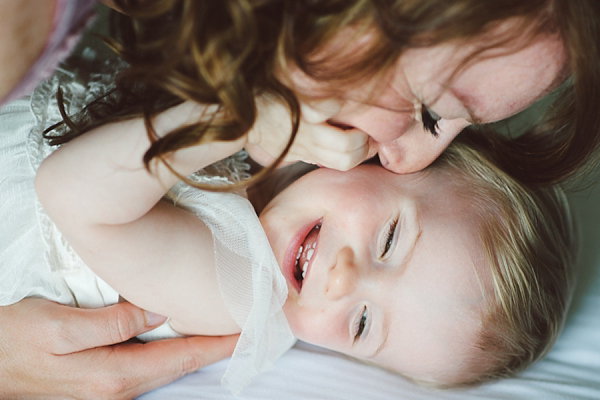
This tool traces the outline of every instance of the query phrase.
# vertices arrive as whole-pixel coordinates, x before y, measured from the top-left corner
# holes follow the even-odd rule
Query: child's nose
[[[329,300],[337,300],[346,296],[354,292],[357,284],[358,272],[353,251],[347,247],[343,247],[338,253],[335,264],[329,273],[326,290],[326,295]]]

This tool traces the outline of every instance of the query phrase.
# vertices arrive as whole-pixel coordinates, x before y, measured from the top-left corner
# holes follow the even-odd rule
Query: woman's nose
[[[326,295],[329,300],[337,300],[351,294],[356,288],[358,281],[358,272],[353,251],[347,247],[343,247],[338,253],[335,264],[329,272],[326,290]]]
[[[403,133],[403,135],[394,140],[381,142],[374,144],[378,152],[380,161],[385,168],[394,172],[402,174],[415,172],[423,169],[429,165],[448,147],[451,142],[465,127],[469,125],[468,121],[459,118],[450,120],[442,119],[439,124],[439,135],[435,137],[424,130],[423,126],[418,126]]]

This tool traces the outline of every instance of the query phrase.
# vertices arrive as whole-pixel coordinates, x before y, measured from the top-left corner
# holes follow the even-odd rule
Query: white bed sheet
[[[348,400],[368,399],[372,400],[407,399],[429,400],[438,399],[508,399],[513,400],[528,399],[600,399],[600,245],[600,184],[592,188],[572,196],[575,212],[579,216],[583,239],[579,279],[571,311],[564,330],[556,345],[546,358],[531,367],[518,376],[469,389],[446,391],[432,390],[418,387],[397,376],[376,368],[364,365],[348,358],[307,344],[299,343],[278,361],[275,369],[259,377],[236,398],[220,386],[220,379],[227,364],[225,360],[140,397],[141,400],[175,399],[302,400],[307,399]]]

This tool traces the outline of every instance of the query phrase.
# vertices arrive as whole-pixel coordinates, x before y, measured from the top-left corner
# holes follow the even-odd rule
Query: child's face
[[[452,381],[460,374],[460,362],[472,352],[479,332],[485,292],[490,290],[490,274],[477,233],[477,220],[468,203],[460,195],[461,185],[453,181],[449,174],[434,170],[408,175],[397,175],[375,165],[363,165],[347,172],[319,169],[306,175],[285,190],[266,206],[260,217],[277,259],[288,282],[289,294],[284,310],[294,333],[301,340],[353,356],[417,379]],[[301,278],[305,264],[305,277]]]

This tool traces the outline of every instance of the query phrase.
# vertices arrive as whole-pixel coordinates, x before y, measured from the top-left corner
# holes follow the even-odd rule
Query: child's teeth
[[[314,254],[314,250],[311,248],[310,248],[307,253],[307,260],[310,260],[311,259],[313,254]]]
[[[303,264],[302,278],[304,279],[306,275],[308,265],[308,261],[305,261],[304,266]]]
[[[300,257],[303,250],[303,246],[301,245],[298,250],[297,257],[296,255],[296,259],[297,261]]]

